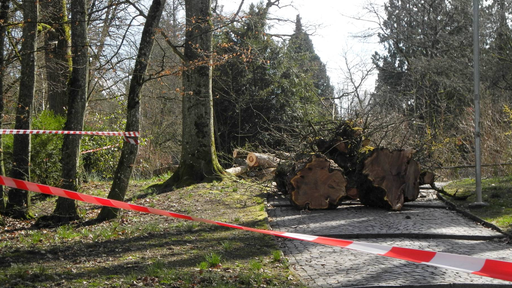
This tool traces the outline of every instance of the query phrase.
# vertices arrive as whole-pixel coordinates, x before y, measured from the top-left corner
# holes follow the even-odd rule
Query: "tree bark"
[[[69,96],[67,118],[64,129],[70,131],[79,131],[83,130],[85,111],[87,100],[88,66],[89,55],[88,51],[87,18],[87,0],[73,0],[71,3],[71,22],[72,46],[71,51],[73,55],[72,60],[73,63],[71,77],[69,84]],[[78,173],[81,135],[64,135],[61,160],[62,168],[62,183],[61,187],[68,190],[77,191],[79,187]],[[59,197],[53,215],[56,221],[60,221],[64,222],[79,219],[77,207],[75,200]]]
[[[4,116],[4,93],[3,95],[4,87],[4,73],[6,69],[5,64],[4,58],[5,50],[5,45],[6,27],[2,24],[7,22],[9,15],[9,0],[0,0],[0,24],[0,44],[0,127],[2,127],[3,120]],[[7,197],[4,186],[0,186],[0,213],[4,213],[6,208],[6,203]],[[5,175],[4,157],[2,135],[0,135],[0,175]]]
[[[181,187],[201,182],[221,179],[224,172],[218,161],[215,148],[213,121],[212,72],[212,62],[211,58],[212,48],[212,28],[210,6],[211,0],[185,0],[186,24],[184,56],[186,60],[184,64],[183,81],[184,89],[182,111],[183,118],[182,131],[182,150],[179,168],[169,179],[162,184],[152,187],[161,193],[170,191],[177,187]]]
[[[72,65],[71,60],[69,29],[67,22],[66,0],[53,0],[51,1],[41,1],[41,17],[43,22],[50,27],[46,32],[45,39],[46,84],[49,110],[53,111],[57,115],[65,115],[68,102],[67,86]]]
[[[138,56],[137,56],[128,94],[127,115],[127,121],[125,131],[139,131],[140,127],[140,93],[144,83],[149,60],[162,13],[164,9],[166,0],[153,0],[152,4],[147,15],[145,25],[142,33]],[[130,144],[125,141],[123,145],[122,152],[114,177],[113,183],[107,198],[111,199],[123,201],[126,194],[136,158],[138,150],[138,145]],[[98,215],[97,220],[102,221],[112,219],[117,217],[119,209],[104,206]]]
[[[36,52],[37,24],[39,5],[37,1],[23,1],[23,17],[24,21],[23,28],[23,41],[21,51],[21,64],[20,87],[16,112],[15,129],[30,129],[31,125],[31,115],[35,91],[36,71]],[[11,177],[23,180],[30,180],[30,135],[14,135],[13,150],[13,163],[11,173]],[[31,218],[32,216],[29,210],[30,206],[30,199],[29,192],[18,189],[10,189],[8,197],[7,213],[15,218]]]

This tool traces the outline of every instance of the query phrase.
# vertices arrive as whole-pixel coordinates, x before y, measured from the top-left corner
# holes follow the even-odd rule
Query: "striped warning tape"
[[[87,135],[110,136],[123,136],[126,141],[132,144],[138,144],[139,132],[133,131],[135,132],[112,132],[106,131],[108,132],[102,131],[76,131],[54,130],[34,130],[12,129],[0,129],[0,134],[59,134],[82,135]]]
[[[171,217],[200,222],[276,236],[286,238],[345,248],[408,261],[445,268],[497,279],[512,281],[512,262],[474,257],[454,254],[390,246],[325,237],[294,233],[265,230],[210,220],[167,211],[94,196],[88,195],[59,188],[11,178],[10,177],[0,176],[0,185],[41,193],[59,196],[93,204]]]

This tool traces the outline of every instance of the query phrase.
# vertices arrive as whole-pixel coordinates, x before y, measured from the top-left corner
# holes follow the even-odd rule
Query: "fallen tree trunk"
[[[297,167],[297,169],[291,176],[289,189],[291,203],[301,209],[325,209],[337,207],[344,197],[347,195],[345,190],[346,182],[342,169],[332,161],[320,154],[317,154],[312,156],[306,161]]]
[[[364,162],[364,167],[362,174],[368,178],[366,182],[363,177],[359,184],[358,189],[360,202],[366,205],[387,208],[394,210],[401,210],[405,201],[412,201],[416,199],[419,193],[419,166],[417,162],[411,159],[414,152],[412,149],[391,151],[385,148],[373,150],[369,157]]]
[[[267,154],[257,153],[250,152],[247,157],[246,159],[247,165],[251,168],[257,167],[264,168],[276,168],[281,160],[272,155]]]

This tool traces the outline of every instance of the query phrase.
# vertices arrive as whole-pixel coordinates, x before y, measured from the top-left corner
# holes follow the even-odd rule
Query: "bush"
[[[31,180],[38,183],[54,186],[58,185],[61,177],[61,165],[60,163],[61,151],[63,140],[63,135],[51,134],[44,134],[40,135],[32,135],[31,152]],[[64,116],[54,115],[53,111],[44,111],[35,117],[32,124],[32,129],[37,130],[62,130],[66,120]]]
[[[60,180],[61,168],[60,162],[61,148],[63,139],[63,135],[45,134],[40,135],[31,135],[31,181],[52,186],[58,185]],[[62,116],[56,116],[52,111],[45,111],[35,116],[32,125],[32,129],[37,130],[62,130],[66,119]],[[12,168],[12,155],[14,135],[3,135],[2,139],[4,150],[4,162],[6,173],[9,174]]]

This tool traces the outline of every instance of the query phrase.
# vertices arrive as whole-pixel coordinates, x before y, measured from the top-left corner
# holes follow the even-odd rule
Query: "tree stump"
[[[289,182],[291,184],[289,190],[291,203],[301,209],[328,209],[337,207],[343,198],[347,195],[345,188],[347,182],[343,174],[343,170],[331,160],[320,154],[315,154],[307,161],[298,167],[297,171],[291,174],[292,176]]]

